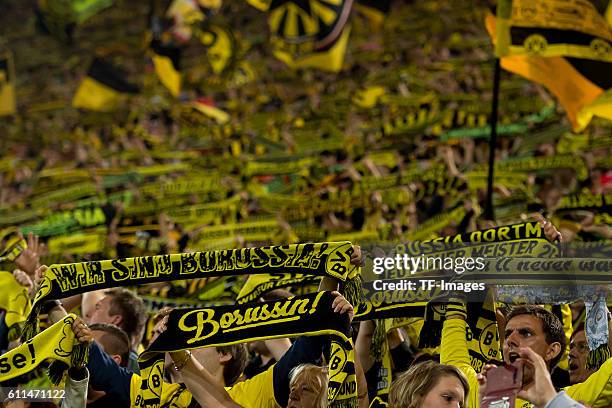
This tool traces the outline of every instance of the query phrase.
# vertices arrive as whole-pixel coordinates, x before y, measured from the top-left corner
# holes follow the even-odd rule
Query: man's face
[[[574,335],[570,343],[569,366],[570,383],[573,384],[583,382],[596,370],[587,370],[587,359],[589,351],[586,335],[584,330],[581,330]]]
[[[221,359],[221,355],[215,347],[208,347],[206,348],[201,348],[192,350],[192,354],[199,363],[210,373],[214,375],[216,373],[220,370],[223,370]]]
[[[508,321],[506,326],[503,347],[503,355],[505,363],[511,363],[519,358],[519,348],[524,347],[528,347],[543,358],[547,363],[555,357],[546,341],[542,323],[537,316],[527,315],[519,315],[512,318]]]
[[[95,306],[93,311],[84,317],[87,324],[100,323],[105,323],[112,324],[116,325],[120,327],[121,321],[122,319],[120,315],[111,315],[110,312],[111,303],[112,299],[108,296],[104,296]]]

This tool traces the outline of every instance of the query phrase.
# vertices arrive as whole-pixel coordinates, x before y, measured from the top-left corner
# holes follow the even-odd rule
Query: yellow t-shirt
[[[234,384],[234,386],[225,388],[232,400],[244,408],[282,408],[275,400],[273,385],[273,365],[269,369],[248,380]],[[161,406],[173,408],[189,408],[193,406],[199,406],[189,391],[178,384],[163,383],[162,391]],[[138,396],[141,384],[141,377],[135,374],[131,376],[130,395],[133,407],[143,406],[143,400]]]
[[[467,408],[479,408],[479,387],[475,371],[471,365],[465,333],[467,323],[459,318],[444,321],[441,344],[440,363],[452,365],[458,368],[466,375],[470,388],[467,404]],[[570,386],[564,389],[570,397],[577,401],[584,402],[592,408],[612,408],[612,359],[608,359],[601,367],[584,382]],[[531,408],[532,404],[521,399],[516,399],[515,408]]]
[[[273,376],[273,365],[265,371],[245,381],[234,384],[233,387],[225,387],[233,401],[245,408],[281,408],[275,399],[274,393]]]

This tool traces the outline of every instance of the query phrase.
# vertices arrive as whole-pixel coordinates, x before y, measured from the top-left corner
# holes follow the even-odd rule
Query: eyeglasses
[[[572,350],[575,348],[577,348],[578,352],[582,353],[586,353],[589,352],[589,348],[587,343],[586,342],[582,342],[574,343],[576,342],[571,342],[570,345],[570,350]]]

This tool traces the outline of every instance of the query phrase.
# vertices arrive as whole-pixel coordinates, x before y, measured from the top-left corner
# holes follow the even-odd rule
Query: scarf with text
[[[268,302],[194,309],[175,309],[170,313],[166,331],[159,336],[139,358],[142,376],[141,397],[147,407],[159,407],[163,381],[162,377],[165,352],[175,351],[205,347],[217,347],[258,340],[287,337],[327,335],[331,336],[331,349],[328,358],[329,370],[328,399],[331,407],[357,407],[357,397],[353,347],[350,335],[350,325],[346,316],[334,313],[331,306],[335,296],[328,292],[319,292],[313,294]]]
[[[312,283],[318,282],[320,278],[312,275],[283,273],[274,273],[272,274],[263,274],[249,276],[248,280],[244,284],[237,296],[236,303],[241,304],[252,302],[257,300],[263,295],[275,289],[284,288],[296,285]]]
[[[61,380],[66,369],[72,366],[78,366],[86,362],[87,354],[87,346],[80,343],[76,340],[72,329],[72,325],[77,317],[73,314],[69,314],[61,320],[26,342],[6,353],[0,357],[0,383],[27,373],[33,370],[44,361],[50,359],[54,360],[49,367],[49,376],[54,384],[58,384]]]
[[[36,334],[38,321],[37,317],[43,303],[48,300],[59,299],[87,292],[94,288],[97,290],[123,286],[130,286],[151,283],[219,276],[246,275],[282,271],[286,273],[303,273],[321,276],[328,276],[347,283],[345,289],[345,295],[351,304],[357,305],[361,292],[358,268],[350,265],[350,257],[353,251],[350,241],[330,243],[302,244],[253,248],[162,255],[58,265],[51,265],[45,273],[33,303],[32,310],[24,326],[21,339],[28,340]]]

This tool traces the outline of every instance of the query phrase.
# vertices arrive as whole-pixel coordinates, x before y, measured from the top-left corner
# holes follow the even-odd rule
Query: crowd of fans
[[[330,345],[328,335],[292,339],[278,339],[168,353],[164,392],[169,394],[170,406],[181,407],[209,406],[246,407],[327,407],[327,382],[329,378],[323,351]],[[540,306],[527,305],[497,310],[505,364],[522,367],[522,380],[517,397],[538,407],[608,407],[612,399],[612,360],[608,360],[597,369],[587,368],[588,347],[585,334],[583,304],[572,304],[576,317],[571,338],[567,338],[562,323],[555,314]],[[45,305],[43,319],[49,324],[59,321],[70,311],[80,310],[83,315],[74,322],[72,328],[78,341],[89,345],[89,357],[85,366],[70,368],[65,384],[66,394],[61,407],[131,406],[140,384],[136,353],[141,350],[147,316],[144,301],[133,291],[121,288],[88,293],[83,296],[50,302]],[[403,327],[387,334],[394,379],[390,387],[389,402],[390,407],[478,407],[490,386],[500,386],[486,379],[495,366],[488,365],[478,374],[471,365],[466,336],[466,309],[447,309],[439,354],[430,355],[420,350]],[[376,386],[368,381],[373,367],[371,351],[372,322],[365,321],[354,325],[359,407],[368,407]],[[38,254],[28,248],[15,259],[15,275],[31,297],[47,266],[39,266]],[[170,308],[164,308],[156,314],[149,342],[153,342],[166,328]],[[569,382],[562,388],[554,374],[556,367],[569,349]],[[332,307],[335,312],[353,317],[354,309],[338,291]],[[281,289],[266,293],[266,300],[291,296],[290,292]],[[14,400],[5,406],[38,406]],[[362,262],[360,250],[351,262],[359,266]],[[549,225],[549,238],[559,233]],[[5,326],[2,335],[6,345],[8,333]],[[8,349],[16,346],[17,340],[8,345]]]

